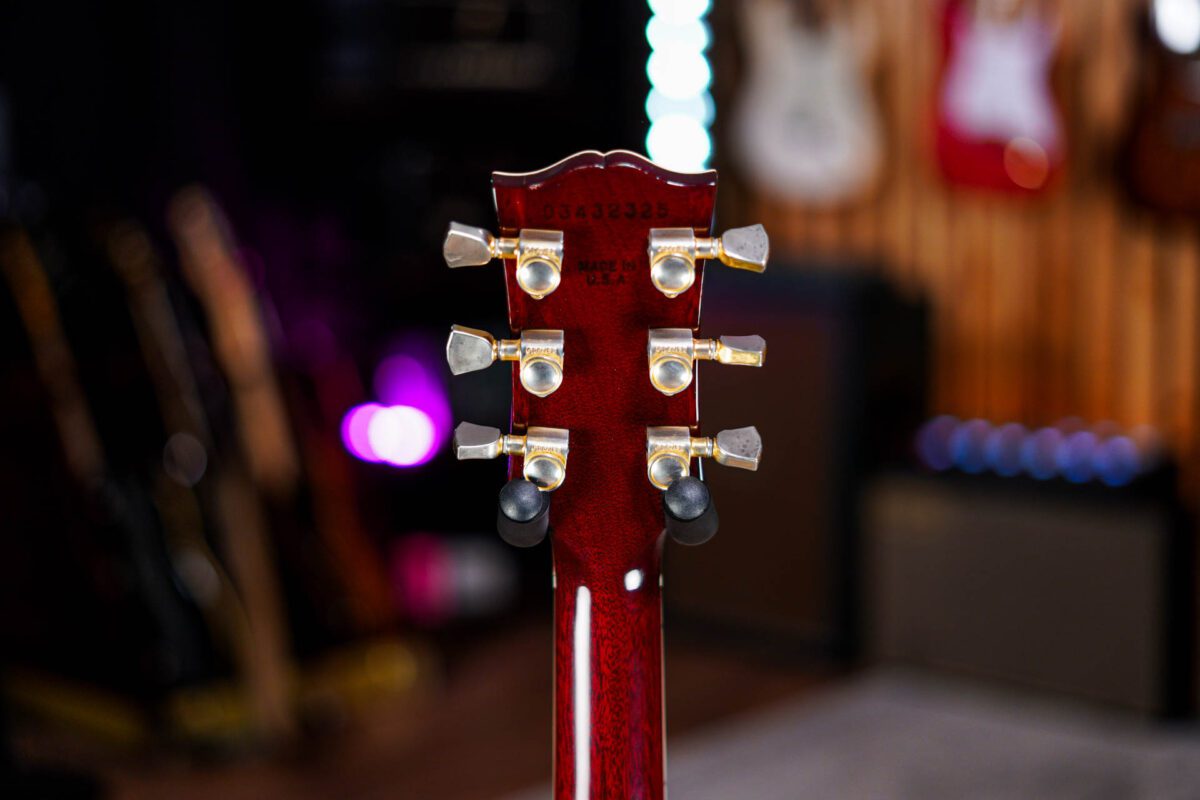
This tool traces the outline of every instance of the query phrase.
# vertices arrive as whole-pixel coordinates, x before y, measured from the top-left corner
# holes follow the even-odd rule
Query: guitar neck
[[[693,387],[669,398],[654,392],[646,378],[646,328],[628,330],[632,318],[692,329],[699,319],[700,287],[672,300],[651,289],[645,269],[648,230],[655,226],[709,230],[716,187],[711,173],[663,180],[658,168],[629,153],[579,155],[540,173],[519,176],[498,174],[493,177],[499,220],[504,233],[534,228],[563,230],[567,246],[562,287],[550,298],[533,301],[516,285],[513,267],[506,265],[510,319],[514,329],[560,328],[571,345],[569,379],[550,397],[535,399],[514,380],[514,426],[551,424],[572,430],[572,470],[604,481],[568,480],[555,495],[553,548],[555,563],[556,671],[555,800],[612,797],[663,797],[662,627],[659,576],[662,522],[660,493],[646,480],[645,427],[673,419],[694,427],[698,407]],[[618,391],[617,376],[637,376],[640,391]]]
[[[554,800],[580,800],[597,797],[632,797],[659,800],[664,796],[664,723],[660,567],[661,538],[638,563],[625,571],[597,569],[577,559],[562,548],[555,548],[555,729]]]
[[[710,236],[716,189],[716,173],[672,173],[633,153],[587,151],[535,173],[495,173],[492,178],[500,233],[451,222],[443,249],[448,267],[479,266],[503,260],[510,326],[517,338],[496,340],[490,333],[455,324],[446,348],[454,374],[482,369],[497,361],[514,361],[512,434],[465,421],[456,428],[455,447],[459,459],[510,457],[509,482],[501,491],[497,521],[502,538],[517,546],[533,546],[550,534],[554,561],[555,631],[555,800],[662,799],[665,795],[661,585],[660,568],[664,531],[682,544],[699,544],[715,533],[716,515],[703,482],[691,475],[693,461],[703,457],[744,469],[756,470],[762,443],[753,427],[723,431],[712,437],[700,435],[694,363],[697,359],[761,367],[766,344],[756,335],[698,339],[704,259],[755,272],[765,269],[769,246],[761,226],[731,229],[719,237]]]

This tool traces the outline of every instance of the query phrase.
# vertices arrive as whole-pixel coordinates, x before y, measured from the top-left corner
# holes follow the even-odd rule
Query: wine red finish
[[[581,152],[543,171],[526,174],[495,173],[493,183],[501,236],[516,236],[522,227],[564,231],[563,276],[558,290],[540,301],[529,298],[516,286],[514,261],[505,264],[510,325],[515,333],[527,328],[563,329],[565,338],[565,379],[559,391],[543,399],[526,393],[513,373],[513,430],[535,425],[568,428],[571,436],[566,482],[554,494],[550,513],[555,575],[555,799],[630,798],[660,800],[664,794],[660,561],[663,525],[661,496],[646,477],[645,430],[648,425],[697,425],[696,386],[668,399],[650,386],[646,351],[650,327],[698,327],[702,274],[689,291],[674,299],[666,299],[651,284],[647,252],[648,232],[653,227],[688,227],[709,236],[716,190],[716,173],[682,174],[667,172],[633,152]],[[521,461],[514,458],[509,471],[519,475]]]

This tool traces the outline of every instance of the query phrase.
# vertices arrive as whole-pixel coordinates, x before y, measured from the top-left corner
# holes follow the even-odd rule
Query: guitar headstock
[[[660,534],[674,523],[683,540],[708,538],[695,532],[716,527],[705,487],[680,479],[697,474],[695,459],[709,457],[730,466],[756,470],[761,450],[757,430],[742,428],[705,437],[700,434],[695,361],[762,366],[766,344],[756,335],[698,339],[703,271],[708,260],[751,271],[765,270],[769,244],[760,225],[711,236],[717,173],[674,174],[631,152],[576,154],[542,171],[522,174],[493,173],[493,186],[499,226],[498,233],[451,222],[443,251],[449,267],[483,266],[502,259],[507,289],[508,319],[515,338],[498,340],[486,332],[454,325],[446,352],[454,374],[485,368],[497,360],[514,362],[511,433],[466,422],[458,427],[455,446],[459,459],[510,456],[510,478],[529,480],[539,491],[511,482],[501,495],[501,527],[522,532],[505,538],[528,546],[543,537],[552,492],[555,557],[623,573],[657,550]],[[678,483],[677,498],[668,502],[665,522],[663,492]],[[690,531],[687,524],[707,513]]]

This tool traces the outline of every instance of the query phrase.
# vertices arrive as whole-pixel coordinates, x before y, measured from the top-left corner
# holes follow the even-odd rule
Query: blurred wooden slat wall
[[[873,8],[879,34],[875,88],[887,135],[887,169],[879,189],[867,202],[825,212],[741,189],[734,217],[767,224],[779,262],[826,256],[849,256],[880,265],[904,291],[930,301],[934,334],[932,412],[1041,425],[1072,415],[1092,423],[1110,419],[1124,426],[1152,425],[1193,475],[1200,473],[1200,453],[1196,446],[1200,244],[1195,223],[1161,218],[1127,203],[1113,177],[1114,153],[1130,114],[1136,53],[1136,20],[1142,0],[1056,0],[1064,34],[1054,78],[1069,136],[1069,171],[1049,195],[1029,200],[949,188],[940,178],[931,157],[931,110],[939,58],[936,2],[929,0],[854,0]],[[736,70],[722,70],[718,77],[718,101],[737,92]],[[716,25],[734,21],[727,4],[717,7]]]

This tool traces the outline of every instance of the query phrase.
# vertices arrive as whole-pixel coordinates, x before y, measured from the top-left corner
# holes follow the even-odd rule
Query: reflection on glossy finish
[[[573,639],[573,688],[572,697],[575,710],[575,722],[574,735],[576,744],[575,763],[576,778],[574,795],[577,800],[588,800],[590,788],[590,765],[588,755],[590,751],[591,674],[591,657],[590,652],[591,634],[590,593],[587,587],[579,585],[576,595],[576,614]],[[586,742],[586,746],[579,745]]]
[[[556,800],[606,800],[610,798],[642,798],[662,800],[664,768],[661,643],[661,595],[658,580],[659,543],[655,541],[642,566],[623,571],[594,570],[565,554],[565,547],[556,547],[556,757],[554,782]],[[636,589],[629,589],[639,577],[642,582]]]
[[[624,577],[624,583],[627,591],[637,591],[642,585],[644,577],[642,570],[638,569],[633,569],[626,573]]]

